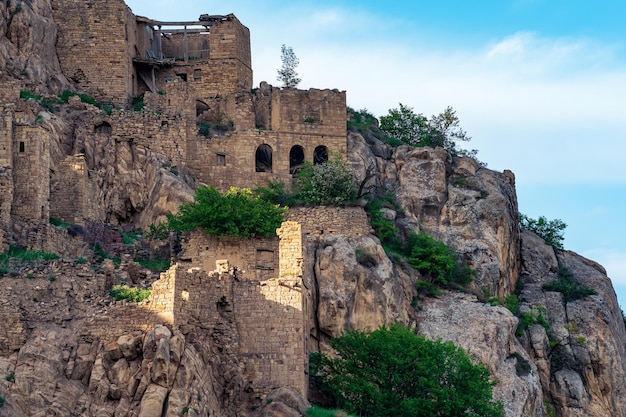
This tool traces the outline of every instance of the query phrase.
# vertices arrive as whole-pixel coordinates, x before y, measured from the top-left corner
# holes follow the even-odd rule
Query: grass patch
[[[308,409],[306,413],[307,417],[357,417],[353,414],[349,414],[343,410],[331,409],[327,409],[314,405]]]
[[[8,274],[9,270],[9,262],[12,260],[16,260],[22,263],[29,265],[37,262],[54,260],[59,258],[58,254],[44,251],[31,251],[21,247],[11,246],[7,252],[0,254],[0,274],[4,268]]]
[[[547,312],[545,307],[540,306],[532,309],[528,312],[521,313],[519,316],[519,322],[518,326],[516,330],[516,336],[521,337],[528,328],[536,324],[539,324],[547,330],[551,327],[545,316]]]
[[[151,293],[151,289],[144,289],[129,287],[126,285],[114,285],[109,292],[110,295],[118,301],[123,300],[134,302],[140,302],[148,298]]]
[[[146,260],[138,258],[137,257],[134,261],[141,265],[143,267],[152,271],[157,272],[162,272],[166,270],[170,267],[170,259],[165,260],[159,259]]]
[[[54,217],[50,217],[49,219],[49,223],[55,226],[63,228],[67,228],[71,226],[71,223],[68,223],[63,221],[59,219]]]

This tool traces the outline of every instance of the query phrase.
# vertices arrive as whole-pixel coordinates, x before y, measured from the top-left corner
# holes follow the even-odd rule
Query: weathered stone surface
[[[167,388],[152,383],[146,390],[142,398],[138,416],[141,417],[158,417],[162,415],[164,406],[168,392]]]
[[[530,358],[514,335],[518,320],[505,308],[492,306],[478,302],[474,296],[450,293],[442,297],[426,299],[420,302],[420,310],[417,315],[418,319],[417,330],[432,339],[440,339],[453,342],[468,351],[471,357],[486,365],[497,384],[494,388],[494,398],[504,402],[506,417],[530,415],[535,416],[543,416],[542,391],[538,374],[535,366],[528,363],[530,370],[527,375],[518,375],[516,369],[517,355],[523,361],[530,362]]]

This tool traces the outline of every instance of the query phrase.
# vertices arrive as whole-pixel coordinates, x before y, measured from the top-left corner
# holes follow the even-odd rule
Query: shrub
[[[57,218],[51,217],[49,219],[49,223],[55,226],[63,228],[67,228],[71,226],[71,224],[63,221]]]
[[[14,382],[15,380],[15,376],[14,372],[11,372],[5,376],[5,380],[9,382]]]
[[[353,201],[357,198],[358,190],[355,176],[345,162],[341,160],[341,156],[337,155],[334,159],[326,161],[325,163],[315,165],[308,161],[303,164],[302,168],[298,173],[295,186],[297,195],[305,204],[312,205],[322,205],[337,206],[344,205]]]
[[[571,273],[564,266],[559,266],[558,274],[558,278],[554,281],[545,284],[541,287],[545,291],[551,291],[563,293],[563,302],[566,303],[570,301],[574,301],[592,295],[597,295],[597,291],[593,288],[582,285],[574,281]]]
[[[133,302],[140,302],[148,298],[151,293],[151,289],[144,289],[128,287],[127,285],[115,285],[110,289],[109,294],[118,301],[125,300]]]
[[[529,362],[521,356],[518,352],[514,352],[510,357],[514,357],[516,360],[516,364],[515,366],[516,370],[516,374],[521,377],[525,376],[529,374],[531,370],[531,366]]]
[[[259,198],[269,203],[279,205],[285,207],[292,205],[294,202],[294,197],[285,191],[285,183],[277,180],[269,180],[266,187],[262,186],[258,186],[252,190],[253,194]]]
[[[519,215],[520,228],[533,232],[542,238],[545,242],[547,244],[557,248],[563,249],[563,231],[567,226],[561,219],[547,220],[545,216],[541,216],[537,219],[533,219],[521,213]]]
[[[247,238],[259,236],[267,237],[275,234],[276,229],[282,224],[285,209],[256,197],[249,189],[240,189],[233,187],[223,195],[215,188],[209,185],[197,188],[194,202],[181,205],[178,214],[167,214],[168,228],[175,231],[189,231],[198,228],[211,235],[219,237],[228,236]]]
[[[528,328],[536,324],[539,324],[547,330],[549,329],[550,325],[545,316],[546,312],[546,308],[540,306],[531,308],[529,312],[520,313],[519,318],[519,322],[518,326],[516,330],[516,336],[521,337]]]
[[[381,210],[386,202],[381,199],[376,198],[371,200],[366,204],[365,209],[369,215],[371,225],[374,230],[374,233],[383,243],[390,244],[394,243],[398,230],[395,226],[393,221],[385,219],[384,214]]]
[[[394,416],[416,417],[429,416],[463,416],[488,417],[503,416],[502,404],[492,400],[492,382],[488,371],[483,364],[473,364],[465,351],[450,342],[432,341],[413,332],[400,324],[394,324],[369,333],[350,331],[330,342],[338,355],[333,358],[320,354],[317,361],[313,361],[312,374],[321,379],[323,387],[335,397],[339,406],[355,414],[373,417]]]
[[[8,268],[10,259],[16,260],[24,264],[31,265],[37,262],[54,260],[60,258],[57,254],[49,252],[36,250],[36,251],[27,250],[27,249],[14,246],[11,246],[7,252],[0,254],[0,275],[2,275],[2,269],[6,270],[5,274],[9,272]]]
[[[143,110],[145,106],[144,98],[143,95],[139,95],[132,98],[132,106],[134,111],[139,112]]]
[[[456,252],[443,243],[425,234],[410,233],[407,246],[408,258],[408,262],[423,275],[429,278],[434,283],[445,286],[450,283],[465,285],[472,281],[474,273],[467,265],[458,261]]]

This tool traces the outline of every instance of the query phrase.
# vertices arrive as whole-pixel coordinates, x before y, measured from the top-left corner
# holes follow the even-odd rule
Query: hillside
[[[310,402],[325,401],[308,379],[308,352],[329,352],[329,341],[348,329],[373,330],[386,323],[400,322],[433,339],[451,340],[487,367],[496,383],[493,395],[504,403],[505,416],[626,416],[626,330],[613,288],[602,266],[575,253],[550,246],[532,232],[520,230],[514,173],[489,170],[470,158],[451,157],[443,148],[392,147],[370,135],[347,131],[345,91],[279,89],[264,83],[252,90],[248,30],[232,15],[208,16],[192,23],[201,28],[190,33],[163,29],[168,25],[135,15],[120,1],[37,0],[21,2],[0,1],[0,250],[18,247],[59,254],[56,259],[13,259],[1,265],[0,332],[1,416],[302,416]],[[415,286],[425,278],[398,255],[384,249],[362,207],[302,207],[289,210],[276,238],[211,238],[197,231],[160,242],[144,240],[141,231],[192,199],[197,185],[252,187],[275,179],[290,184],[301,163],[328,159],[333,152],[342,155],[371,194],[394,195],[382,212],[402,236],[422,231],[453,248],[477,272],[473,283],[429,296]],[[120,283],[152,290],[150,297],[140,303],[113,299],[108,290]],[[564,280],[570,288],[591,287],[597,294],[577,297],[544,285]],[[139,264],[153,259],[172,260],[169,269],[159,274]],[[504,307],[513,294],[518,302],[511,310]]]

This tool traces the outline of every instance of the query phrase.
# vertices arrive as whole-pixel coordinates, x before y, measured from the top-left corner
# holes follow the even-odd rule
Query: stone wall
[[[49,207],[50,189],[49,184],[50,158],[49,153],[50,143],[49,132],[40,127],[33,127],[26,125],[15,125],[13,135],[13,161],[14,195],[11,216],[16,220],[35,224],[42,220],[48,221],[49,215]]]
[[[57,51],[62,71],[67,78],[78,84],[79,87],[97,99],[104,101],[111,98],[117,105],[124,106],[133,91],[133,69],[131,52],[136,42],[136,25],[134,16],[123,0],[92,1],[88,2],[76,0],[52,0],[53,16],[58,28]]]
[[[366,213],[364,209],[360,207],[307,207],[303,208],[292,208],[288,210],[285,216],[285,220],[298,222],[302,227],[302,234],[313,237],[328,234],[341,234],[351,238],[364,236],[373,233]]]
[[[88,198],[87,191],[88,175],[86,163],[84,155],[81,154],[73,156],[68,156],[56,166],[57,174],[55,177],[57,179],[51,186],[50,216],[74,224],[84,224],[85,217],[91,217],[87,215]]]
[[[217,238],[209,236],[200,231],[194,231],[183,242],[184,251],[178,257],[205,271],[212,271],[217,268],[218,262],[223,260],[227,262],[220,262],[219,272],[233,272],[238,279],[255,280],[263,280],[277,277],[279,266],[279,243],[277,237],[246,239],[227,237]]]

